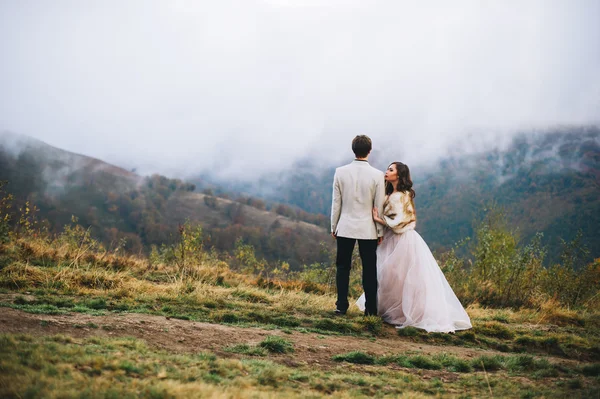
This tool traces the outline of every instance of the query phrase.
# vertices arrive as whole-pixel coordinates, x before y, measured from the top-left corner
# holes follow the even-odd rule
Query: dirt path
[[[126,313],[98,316],[76,313],[64,315],[46,315],[32,314],[9,308],[0,308],[0,333],[24,333],[34,335],[45,335],[64,334],[75,338],[98,337],[133,337],[144,340],[151,346],[173,352],[188,352],[211,351],[223,357],[238,357],[238,355],[223,351],[224,347],[240,344],[256,344],[269,335],[276,335],[284,337],[294,343],[295,351],[292,355],[271,355],[271,359],[290,366],[311,365],[317,364],[326,368],[336,365],[331,359],[333,355],[357,350],[378,355],[423,352],[428,354],[447,353],[463,358],[473,358],[484,354],[491,355],[503,353],[490,350],[459,347],[448,345],[438,346],[412,342],[397,336],[373,339],[347,336],[325,336],[314,333],[303,333],[295,331],[290,335],[278,330],[267,330],[259,328],[245,328],[225,325],[188,321],[151,315]],[[551,362],[569,362],[564,359],[548,358]]]

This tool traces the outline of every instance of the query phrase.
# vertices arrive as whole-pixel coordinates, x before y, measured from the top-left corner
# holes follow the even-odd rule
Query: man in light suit
[[[362,280],[366,303],[365,315],[377,315],[377,271],[376,267],[377,259],[376,250],[383,237],[383,226],[373,221],[372,211],[374,207],[382,210],[385,194],[384,176],[382,172],[370,166],[367,160],[372,148],[371,139],[363,134],[354,138],[352,142],[352,149],[356,157],[354,161],[347,165],[337,168],[334,176],[331,218],[331,234],[337,241],[336,272],[337,299],[335,314],[340,315],[345,314],[349,306],[348,297],[352,253],[357,240],[363,268]]]

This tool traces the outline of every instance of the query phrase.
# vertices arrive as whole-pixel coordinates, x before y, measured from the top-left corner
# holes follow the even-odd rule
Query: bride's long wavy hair
[[[405,192],[409,192],[412,199],[417,195],[416,194],[412,187],[413,183],[410,176],[410,171],[407,165],[401,162],[396,161],[391,163],[390,166],[395,165],[399,180],[396,187],[398,191]],[[391,194],[394,190],[392,183],[386,181],[386,195]]]

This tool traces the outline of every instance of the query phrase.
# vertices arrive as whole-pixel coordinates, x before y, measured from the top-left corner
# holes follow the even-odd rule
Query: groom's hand
[[[380,245],[381,244],[383,240],[383,236],[381,237],[379,237],[378,240],[378,245]]]
[[[335,240],[337,237],[335,233],[333,232],[332,231],[331,235]]]

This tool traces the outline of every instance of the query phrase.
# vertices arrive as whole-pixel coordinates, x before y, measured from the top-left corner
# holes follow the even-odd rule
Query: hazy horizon
[[[91,156],[146,174],[156,172],[172,176],[191,176],[207,171],[227,176],[276,172],[309,153],[317,159],[338,159],[350,154],[349,142],[355,134],[371,135],[376,148],[394,149],[409,162],[436,159],[463,139],[466,147],[477,147],[517,132],[563,125],[600,124],[600,3],[595,1],[530,1],[517,5],[471,1],[402,3],[383,1],[225,1],[216,3],[188,1],[57,1],[50,2],[28,1],[0,1],[0,129],[28,135],[60,148]]]

